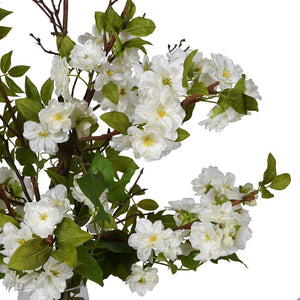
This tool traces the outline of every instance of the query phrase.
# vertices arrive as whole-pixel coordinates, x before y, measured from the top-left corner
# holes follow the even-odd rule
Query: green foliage
[[[57,225],[57,227],[54,232],[56,237],[56,243],[58,248],[65,247],[63,246],[73,247],[77,247],[84,243],[92,238],[92,235],[91,235],[85,231],[82,230],[79,225],[69,218],[64,218],[62,222],[61,223]]]
[[[192,251],[188,256],[184,256],[184,255],[179,256],[180,261],[181,259],[182,266],[183,266],[189,269],[196,271],[200,264],[199,265],[199,261],[194,260],[195,256],[200,252],[198,251]]]
[[[11,58],[13,51],[11,51],[2,56],[0,64],[1,66],[1,70],[4,74],[5,73],[10,69],[11,65]]]
[[[12,77],[20,77],[24,75],[29,69],[31,67],[23,65],[17,65],[19,66],[12,67],[8,72],[8,74]]]
[[[291,177],[288,173],[284,173],[277,175],[276,164],[276,160],[273,155],[269,153],[267,161],[267,167],[263,175],[263,179],[259,184],[259,189],[263,198],[271,198],[275,196],[267,189],[270,188],[276,190],[282,190],[286,188],[287,188],[291,181]],[[265,186],[268,185],[269,183],[269,186]]]
[[[74,247],[66,245],[63,245],[63,246],[56,250],[51,252],[51,256],[58,260],[59,261],[68,265],[72,268],[75,269],[75,268],[77,264],[77,249]]]
[[[35,153],[28,149],[24,148],[17,148],[16,151],[16,158],[20,164],[24,166],[24,165],[33,164],[37,162],[37,157]]]
[[[3,226],[7,223],[11,223],[17,227],[18,228],[20,228],[20,225],[17,220],[10,216],[6,215],[2,213],[0,213],[0,227],[3,228]]]
[[[0,40],[4,38],[10,31],[12,28],[10,27],[0,26]]]
[[[178,128],[177,131],[178,136],[176,140],[174,141],[176,142],[180,142],[184,140],[190,136],[190,134],[185,130],[181,128]]]
[[[231,261],[238,262],[242,264],[247,268],[247,265],[239,259],[239,258],[236,253],[232,253],[234,254],[231,254],[227,256],[223,256],[218,258],[219,259],[212,260],[210,261],[216,264],[218,264],[218,261],[221,260],[225,260],[229,262]]]
[[[13,12],[9,11],[8,11],[4,9],[0,8],[0,21]]]
[[[156,201],[155,201],[151,199],[144,199],[140,201],[137,204],[138,207],[145,210],[149,211],[153,211],[156,210],[159,206]]]
[[[227,104],[231,107],[237,112],[241,114],[245,115],[250,111],[258,111],[258,104],[256,99],[245,94],[244,95],[245,87],[245,75],[243,75],[241,79],[237,82],[234,88],[225,90],[219,93],[220,97],[218,104],[222,107]]]
[[[41,100],[39,92],[37,88],[30,79],[26,76],[25,81],[25,91],[27,98],[35,101],[40,102]]]
[[[15,251],[11,257],[7,267],[18,270],[33,270],[38,268],[44,264],[49,258],[51,251],[50,247],[43,239],[39,238],[36,238],[26,241],[18,248]]]
[[[149,35],[153,33],[156,27],[153,21],[152,20],[141,17],[136,17],[130,21],[126,27],[126,30],[133,35],[139,37],[144,37]]]
[[[195,82],[189,90],[188,90],[187,94],[190,95],[194,94],[205,95],[209,95],[209,93],[207,89],[207,88],[203,82],[196,82],[196,84]]]
[[[71,52],[76,44],[74,41],[73,42],[69,36],[57,36],[56,43],[57,44],[57,48],[61,57],[66,57],[67,61],[69,61]]]
[[[50,78],[48,78],[43,85],[40,92],[41,98],[44,104],[47,105],[48,105],[49,100],[51,100],[54,89],[54,81]]]
[[[133,38],[133,39],[126,41],[122,46],[122,51],[126,51],[128,49],[133,48],[137,48],[143,51],[144,54],[147,54],[147,52],[144,46],[145,45],[152,45],[151,43],[147,41],[140,38]]]
[[[110,82],[102,87],[102,92],[103,96],[112,102],[113,104],[118,105],[119,99],[119,90],[117,85],[111,81]]]
[[[96,260],[89,252],[89,248],[88,248],[84,246],[80,246],[77,250],[77,266],[75,270],[78,274],[82,275],[85,278],[93,281],[97,283],[102,286],[103,286],[103,273],[102,269]]]
[[[124,113],[115,111],[111,111],[113,112],[108,112],[101,115],[100,117],[102,121],[103,121],[109,126],[114,129],[119,131],[121,134],[126,135],[127,135],[127,130],[129,126],[129,121],[128,117]]]
[[[198,50],[194,50],[187,56],[184,62],[184,66],[183,77],[182,83],[183,87],[187,88],[189,87],[188,82],[188,76],[192,69],[194,65],[193,59],[196,54]]]
[[[39,102],[35,100],[27,98],[23,98],[15,101],[16,106],[19,112],[20,112],[24,119],[26,121],[30,120],[35,122],[39,122],[39,119],[38,114],[43,107],[43,105]]]

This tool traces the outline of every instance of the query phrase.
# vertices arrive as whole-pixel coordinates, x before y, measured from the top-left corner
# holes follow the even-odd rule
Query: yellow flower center
[[[146,282],[145,278],[144,277],[143,275],[138,281],[140,283],[145,284]]]
[[[44,137],[42,138],[47,137],[48,134],[42,131],[41,130],[38,134],[38,136],[42,137]]]
[[[108,76],[110,76],[114,75],[114,72],[111,70],[109,70],[106,72]]]
[[[55,276],[56,276],[60,273],[54,270],[50,270],[51,273]]]
[[[150,242],[153,243],[157,241],[157,236],[155,235],[151,235],[149,239]]]
[[[170,78],[166,78],[162,80],[163,85],[167,85],[171,86],[172,84],[172,82]]]
[[[47,213],[43,212],[45,213],[39,213],[39,216],[42,221],[47,219]]]
[[[143,145],[146,147],[152,146],[154,144],[154,140],[152,138],[148,137],[144,139],[144,141]]]
[[[164,108],[165,107],[161,107],[161,106],[157,108],[157,113],[160,118],[164,118],[162,117],[166,116],[166,112]]]
[[[24,244],[25,242],[25,240],[23,239],[17,239],[17,242],[20,244]]]
[[[232,77],[231,76],[230,72],[226,69],[225,69],[223,73],[223,77],[228,78]]]
[[[61,114],[55,114],[54,117],[55,121],[61,121],[63,117],[62,116]]]
[[[205,239],[206,237],[206,242],[210,242],[211,241],[210,236],[209,234],[206,234]]]

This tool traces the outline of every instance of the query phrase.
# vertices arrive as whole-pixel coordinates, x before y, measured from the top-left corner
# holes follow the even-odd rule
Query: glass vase
[[[59,300],[89,300],[87,286],[85,285],[81,282],[80,284],[74,287],[70,287],[69,289],[68,286],[62,294],[61,292],[61,298],[60,296]],[[30,295],[29,295],[23,291],[19,291],[18,296],[18,300],[30,300]]]

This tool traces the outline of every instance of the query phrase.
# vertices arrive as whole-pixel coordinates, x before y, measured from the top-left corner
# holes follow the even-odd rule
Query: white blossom
[[[63,132],[51,133],[45,124],[43,125],[32,121],[28,121],[24,123],[24,131],[23,136],[29,140],[29,145],[32,151],[36,153],[44,152],[50,155],[55,154],[58,150],[58,143],[62,143],[68,140],[68,132]]]
[[[176,61],[171,62],[163,56],[158,55],[153,57],[150,63],[151,70],[142,73],[140,77],[140,81],[138,86],[144,90],[148,90],[152,87],[157,88],[162,90],[167,89],[176,96],[180,97],[186,94],[186,89],[182,86],[183,70],[183,64]]]
[[[220,108],[217,104],[207,115],[209,118],[200,122],[199,121],[199,125],[204,125],[206,129],[210,130],[216,130],[214,131],[219,132],[221,131],[227,126],[231,123],[241,120],[241,119],[244,115],[237,112],[231,107],[227,108],[226,110],[222,110],[219,112]]]
[[[159,280],[157,274],[158,270],[156,268],[148,267],[144,269],[140,266],[136,264],[133,264],[131,268],[132,273],[128,276],[126,280],[126,284],[128,284],[131,291],[133,292],[137,292],[139,296],[144,296],[147,291],[152,291],[154,287],[155,287]]]
[[[66,102],[59,102],[56,98],[49,101],[47,108],[42,109],[39,113],[39,117],[41,124],[46,125],[49,131],[54,134],[61,132],[67,132],[71,130],[72,126],[72,122],[71,117],[74,107],[72,103]]]
[[[262,99],[258,91],[258,88],[254,83],[252,79],[247,79],[249,80],[245,80],[245,94],[258,100],[260,100]]]
[[[142,123],[146,123],[151,126],[154,125],[160,128],[163,133],[165,137],[171,140],[176,140],[178,135],[176,130],[182,125],[185,115],[185,111],[181,106],[180,99],[172,94],[169,90],[164,90],[160,91],[154,88],[151,88],[151,98],[149,95],[141,100],[141,104],[136,107],[134,115],[134,122],[142,124]]]
[[[212,54],[211,57],[212,57],[212,61],[214,64],[214,68],[211,69],[210,75],[215,81],[215,82],[219,81],[221,90],[225,89],[230,88],[242,77],[243,71],[239,65],[235,64],[234,64],[232,60],[226,56],[219,54]]]
[[[219,257],[221,253],[221,243],[223,235],[222,230],[218,226],[213,224],[209,222],[194,222],[191,227],[190,240],[192,247],[200,251],[200,253],[196,255],[194,259],[201,261],[206,261],[211,259],[215,259]]]
[[[74,127],[79,138],[85,137],[90,135],[90,129],[92,125],[96,123],[97,119],[97,118],[93,112],[93,110],[88,104],[86,101],[81,101],[77,99],[73,98],[69,101],[73,104],[74,109],[72,113],[71,118],[73,126]]]
[[[168,250],[169,244],[169,240],[173,235],[173,231],[169,228],[164,230],[164,226],[160,220],[153,223],[147,219],[143,218],[138,221],[135,229],[136,233],[134,233],[129,236],[128,243],[131,247],[137,250],[137,255],[140,260],[145,261],[151,258],[152,250],[157,256],[161,252],[163,253]]]
[[[52,203],[53,206],[58,208],[63,214],[67,212],[69,210],[70,206],[70,202],[68,198],[67,197],[67,189],[64,185],[60,184],[58,184],[53,188],[46,192],[42,197],[46,197],[48,202],[51,203]]]
[[[51,201],[44,197],[40,201],[36,202],[26,202],[24,209],[25,213],[24,220],[25,224],[29,226],[34,233],[42,238],[46,238],[48,235],[52,235],[56,225],[61,222],[63,218],[63,214],[60,209],[53,205]]]
[[[51,75],[50,79],[54,80],[56,89],[55,88],[55,93],[57,96],[61,96],[66,100],[68,100],[71,96],[70,97],[69,84],[70,81],[69,76],[69,72],[68,65],[66,59],[66,57],[62,58],[57,55],[53,57],[52,66],[50,73]]]
[[[14,225],[9,222],[5,224],[4,225],[2,230],[4,231],[0,234],[0,244],[3,244],[4,248],[0,253],[4,255],[3,262],[7,264],[8,264],[10,258],[18,247],[25,243],[25,241],[32,239],[32,233],[31,229],[27,225],[22,222],[20,224],[20,229],[19,229]]]
[[[71,52],[70,57],[71,59],[69,63],[71,67],[77,68],[81,70],[84,70],[89,71],[98,68],[99,66],[107,61],[105,54],[105,53],[100,45],[92,40],[87,40],[84,44],[83,46],[79,45],[75,45]]]

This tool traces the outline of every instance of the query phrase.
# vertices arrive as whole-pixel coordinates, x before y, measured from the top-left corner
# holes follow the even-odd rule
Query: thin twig
[[[3,188],[1,184],[0,185],[0,195],[1,197],[4,201],[9,213],[7,214],[13,217],[14,218],[15,216],[11,206],[7,197]]]
[[[30,36],[34,38],[36,41],[38,46],[39,45],[42,49],[43,51],[49,54],[58,55],[60,54],[57,52],[56,52],[49,50],[45,49],[41,42],[41,39],[36,37],[31,33]]]

